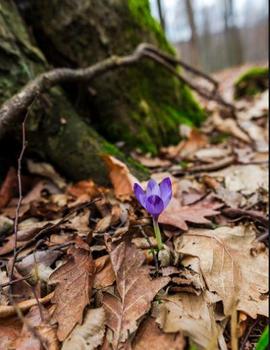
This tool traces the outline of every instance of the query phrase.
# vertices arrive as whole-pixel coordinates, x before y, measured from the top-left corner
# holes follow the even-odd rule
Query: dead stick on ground
[[[269,224],[269,221],[267,217],[260,212],[259,211],[251,210],[247,210],[231,208],[226,208],[222,210],[222,213],[226,216],[230,217],[231,218],[238,218],[240,219],[244,217],[247,217],[259,222],[265,227],[267,228]]]
[[[16,209],[14,224],[14,237],[15,235],[13,256],[11,268],[9,276],[9,296],[10,302],[16,313],[21,322],[25,324],[29,331],[38,339],[45,349],[48,349],[47,344],[44,344],[40,335],[35,328],[31,326],[29,322],[25,319],[21,310],[16,303],[13,297],[12,290],[12,283],[17,254],[18,225],[19,220],[19,216],[21,204],[23,199],[22,190],[21,171],[22,161],[26,147],[27,147],[26,134],[25,125],[29,114],[29,110],[34,100],[31,103],[22,123],[22,146],[21,151],[18,158],[18,166],[17,173],[18,187],[19,197]],[[37,297],[35,293],[35,298],[38,305],[40,304]]]
[[[221,96],[217,94],[217,83],[214,79],[181,61],[160,51],[152,45],[141,43],[132,54],[123,57],[113,56],[95,64],[87,68],[76,69],[64,68],[57,68],[39,75],[25,86],[22,90],[4,103],[0,110],[0,140],[4,135],[12,124],[21,120],[21,116],[27,109],[38,95],[49,90],[52,87],[61,83],[68,82],[89,81],[111,70],[117,69],[133,65],[137,63],[143,59],[147,59],[153,61],[162,66],[191,88],[207,99],[212,99],[233,111],[236,108],[231,104],[223,100]],[[192,83],[181,76],[177,70],[178,65],[210,81],[214,86],[214,91],[210,92]]]
[[[172,175],[176,176],[180,176],[182,175],[195,173],[206,172],[215,171],[219,170],[236,163],[236,157],[234,156],[227,156],[229,157],[223,159],[212,164],[205,164],[192,167],[185,169],[181,169],[173,171],[172,170]]]
[[[2,284],[0,284],[0,289],[8,286],[11,285],[15,284],[21,281],[25,281],[32,277],[31,275],[27,275],[27,276],[13,280]]]
[[[14,223],[14,234],[15,238],[14,243],[14,251],[11,269],[10,272],[10,281],[12,281],[14,272],[14,269],[16,261],[17,246],[18,234],[18,225],[20,209],[23,198],[22,192],[21,171],[22,160],[27,144],[26,137],[25,124],[27,120],[28,116],[29,113],[27,112],[24,119],[22,123],[22,146],[18,161],[17,177],[18,183],[19,199],[17,204]]]

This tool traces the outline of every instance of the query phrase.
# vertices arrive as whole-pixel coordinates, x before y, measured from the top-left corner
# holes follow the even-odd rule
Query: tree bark
[[[132,68],[126,68],[111,72],[89,84],[66,85],[64,86],[76,110],[85,117],[98,132],[111,142],[124,141],[128,149],[137,148],[155,153],[160,146],[178,141],[178,124],[185,122],[198,124],[203,118],[204,114],[188,89],[180,83],[165,70],[153,63],[143,62]],[[23,0],[28,6],[24,12],[27,22],[32,28],[38,42],[50,63],[57,67],[85,67],[113,55],[126,55],[133,51],[140,42],[146,41],[155,45],[168,52],[173,52],[157,22],[151,17],[148,0],[119,0],[115,1],[101,0],[53,0],[49,1],[37,0]]]
[[[90,177],[102,184],[108,184],[106,167],[102,159],[102,153],[112,154],[128,162],[126,157],[112,145],[103,138],[77,113],[60,88],[55,87],[50,92],[46,92],[36,99],[31,107],[26,129],[28,145],[28,155],[41,158],[54,164],[59,171],[71,179],[76,180]],[[2,0],[0,9],[0,105],[18,91],[25,84],[39,74],[49,69],[49,65],[41,52],[30,39],[24,23],[21,19],[14,4],[8,0]],[[20,144],[20,133],[16,133],[20,129],[20,123],[16,123],[9,134],[1,141],[0,150],[0,157],[2,166],[6,158],[6,149],[8,144],[10,158],[13,147],[15,155],[14,139],[16,134]],[[137,167],[134,161],[130,167],[136,171]],[[27,112],[22,110],[21,120]],[[144,170],[139,169],[137,174],[143,174]]]

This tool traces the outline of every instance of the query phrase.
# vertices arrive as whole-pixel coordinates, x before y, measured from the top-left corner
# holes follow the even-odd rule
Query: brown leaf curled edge
[[[213,202],[206,200],[206,199],[192,205],[186,206],[181,206],[179,200],[172,198],[171,202],[164,212],[160,215],[159,219],[159,223],[173,226],[178,228],[184,231],[188,230],[187,222],[191,223],[202,224],[208,224],[212,222],[207,219],[207,217],[217,216],[220,212],[216,209],[218,209],[222,206],[220,203],[213,201]]]
[[[144,253],[133,246],[123,242],[110,252],[110,257],[112,265],[116,278],[116,283],[118,295],[113,295],[106,293],[104,297],[103,304],[106,314],[106,324],[113,333],[112,339],[110,341],[114,350],[119,349],[120,344],[125,342],[130,334],[134,332],[138,327],[137,320],[143,316],[150,308],[153,299],[160,289],[161,289],[171,280],[167,277],[158,278],[153,280],[149,277],[149,266],[143,266],[145,258]]]
[[[70,333],[77,323],[82,323],[84,307],[90,302],[90,295],[93,283],[95,270],[95,264],[85,243],[81,243],[76,247],[72,247],[68,252],[70,256],[68,262],[63,265],[51,274],[49,281],[52,284],[57,284],[52,302],[56,304],[56,308],[53,314],[53,318],[58,322],[58,327],[57,336],[60,341],[63,341]]]

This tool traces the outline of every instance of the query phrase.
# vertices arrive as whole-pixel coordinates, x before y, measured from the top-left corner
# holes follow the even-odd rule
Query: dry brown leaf
[[[243,120],[245,121],[240,121],[239,123],[241,127],[249,136],[254,142],[256,146],[256,150],[260,152],[267,152],[269,147],[268,143],[268,134],[266,130],[267,128],[258,126],[256,123],[249,120]]]
[[[266,90],[266,91],[256,97],[249,103],[247,101],[243,102],[245,103],[245,107],[243,111],[237,112],[237,118],[241,120],[249,120],[259,118],[266,116],[267,112],[269,108],[269,90]]]
[[[246,143],[250,143],[251,141],[247,134],[240,128],[236,121],[236,120],[229,118],[225,119],[221,118],[219,114],[215,113],[212,117],[212,120],[216,128],[221,132],[227,133],[241,140]]]
[[[91,180],[82,180],[84,181],[80,181],[71,186],[67,189],[67,193],[77,198],[86,195],[88,195],[88,199],[92,199],[96,197],[100,194],[100,191],[95,183]]]
[[[227,148],[217,147],[210,147],[206,148],[200,149],[194,154],[196,158],[197,159],[204,162],[213,162],[217,160],[218,159],[224,158],[230,155],[231,155],[231,149]]]
[[[179,333],[175,333],[169,334],[161,331],[158,325],[152,317],[149,317],[140,327],[138,331],[132,344],[132,350],[144,350],[152,348],[156,350],[165,350],[163,349],[172,350],[181,350],[185,349],[185,340],[183,336]]]
[[[46,350],[59,350],[59,344],[56,335],[55,329],[50,325],[49,320],[49,315],[47,310],[41,306],[41,309],[37,306],[33,306],[25,318],[26,321],[23,326],[21,332],[19,336],[16,340],[15,348],[21,350],[43,350],[45,346]],[[41,315],[41,311],[42,313],[43,320],[42,322]]]
[[[52,165],[49,164],[44,162],[40,163],[37,163],[29,159],[27,161],[27,166],[30,173],[42,176],[48,178],[61,189],[65,188],[66,187],[66,183],[64,179],[56,172]]]
[[[149,266],[143,265],[145,258],[144,253],[133,246],[123,242],[110,252],[111,263],[116,277],[116,282],[118,295],[105,294],[103,302],[107,318],[106,323],[113,333],[110,340],[114,349],[119,349],[120,344],[126,342],[128,336],[136,330],[138,326],[137,322],[150,308],[151,302],[160,289],[161,289],[169,282],[169,278],[164,277],[151,280],[149,276]]]
[[[27,241],[34,237],[37,233],[38,232],[50,223],[49,221],[39,222],[35,220],[27,220],[24,222],[20,223],[18,227],[17,240],[17,247],[23,246]],[[0,248],[0,255],[4,255],[9,253],[14,250],[15,235],[13,234],[9,236],[8,236],[1,247]]]
[[[46,191],[54,196],[54,195],[59,196],[61,192],[59,188],[50,181],[46,180],[41,180],[34,184],[34,185],[28,193],[23,197],[22,204],[25,205],[29,204],[35,201],[40,201],[42,196],[42,191]]]
[[[139,161],[142,165],[151,169],[158,168],[162,168],[169,167],[171,164],[172,163],[168,160],[161,159],[156,157],[157,158],[152,158],[140,155],[133,155],[133,159],[134,158]]]
[[[112,219],[112,215],[110,214],[107,215],[99,220],[98,221],[95,227],[94,231],[94,235],[106,232],[109,228],[111,224]]]
[[[127,166],[123,163],[117,159],[112,156],[106,155],[104,155],[103,158],[106,164],[109,171],[109,176],[114,188],[115,194],[117,196],[129,196],[133,195],[133,187],[134,183],[139,181],[131,174],[131,173]]]
[[[188,139],[180,142],[177,146],[171,146],[167,148],[162,149],[162,152],[166,154],[166,155],[169,159],[173,159],[179,157],[182,159],[189,159],[193,157],[194,153],[200,149],[205,147],[208,143],[208,140],[206,136],[201,133],[196,129],[192,129],[189,134]]]
[[[10,232],[13,227],[14,224],[12,220],[5,216],[4,215],[0,215],[0,235],[4,235]]]
[[[160,307],[159,315],[157,321],[165,333],[170,333],[183,332],[183,334],[189,337],[196,345],[198,349],[202,350],[207,349],[212,342],[218,339],[218,330],[215,319],[213,304],[210,298],[205,294],[198,296],[188,293],[180,293],[173,295],[164,297]],[[217,346],[214,347],[216,350]]]
[[[212,173],[212,176],[217,177],[223,177],[225,181],[225,186],[229,191],[234,192],[240,192],[246,195],[249,195],[258,191],[260,187],[268,191],[268,165],[238,165],[236,166],[232,166],[228,168],[218,172]]]
[[[85,307],[90,301],[90,296],[94,279],[95,265],[91,256],[89,250],[85,249],[85,244],[79,243],[78,246],[70,248],[68,252],[69,254],[69,258],[68,262],[58,268],[50,277],[49,282],[52,284],[57,284],[52,302],[56,304],[56,308],[53,314],[53,318],[58,322],[58,328],[57,335],[59,340],[62,341],[68,336],[77,323],[81,324],[83,317],[83,312]]]
[[[3,319],[5,320],[0,320],[0,350],[4,350],[15,349],[14,344],[20,333],[21,327],[22,327],[21,322],[18,318],[12,317],[14,318]]]
[[[94,283],[94,288],[99,289],[105,288],[112,285],[115,281],[115,275],[113,270],[112,267],[110,259],[108,255],[99,258],[95,260],[96,272]]]
[[[75,215],[60,226],[63,231],[72,231],[76,232],[79,236],[84,236],[88,234],[90,230],[89,225],[89,218],[90,212],[89,214],[89,209],[86,208],[80,213],[75,214]]]
[[[23,258],[22,261],[18,262],[16,265],[17,270],[24,276],[27,275],[32,272],[36,265],[42,264],[48,267],[52,265],[52,264],[58,257],[61,254],[60,251],[52,250],[38,250],[33,253]]]
[[[8,172],[2,185],[0,189],[0,209],[5,207],[8,204],[12,197],[14,193],[14,189],[17,188],[17,177],[16,170],[12,167],[11,167]]]
[[[220,212],[216,210],[222,206],[219,202],[203,200],[199,202],[189,206],[181,206],[180,201],[175,198],[172,198],[171,202],[165,211],[160,215],[159,219],[159,223],[174,226],[180,229],[185,231],[188,229],[187,222],[199,224],[208,224],[212,222],[205,218],[213,216],[220,214],[218,213]]]
[[[105,313],[103,308],[98,308],[96,309],[89,309],[86,314],[82,325],[77,325],[66,340],[64,342],[62,346],[62,350],[95,350],[98,346],[102,344],[105,331]]]
[[[214,230],[191,230],[175,240],[175,249],[178,253],[190,256],[198,257],[202,273],[210,292],[215,292],[222,299],[225,315],[230,315],[236,302],[238,302],[237,309],[255,318],[259,315],[268,316],[268,298],[266,294],[268,291],[268,254],[267,250],[259,252],[256,256],[251,255],[251,250],[255,245],[256,231],[250,226],[237,226],[235,227],[221,227]]]

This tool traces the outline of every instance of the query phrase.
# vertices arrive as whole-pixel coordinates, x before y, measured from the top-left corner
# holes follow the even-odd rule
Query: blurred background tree
[[[181,54],[182,59],[195,65],[209,72],[214,72],[229,67],[246,63],[265,64],[268,58],[268,1],[264,0],[166,0],[151,0],[152,14],[160,19],[157,1],[163,10],[163,19],[166,24],[166,33],[168,38],[174,45]]]

